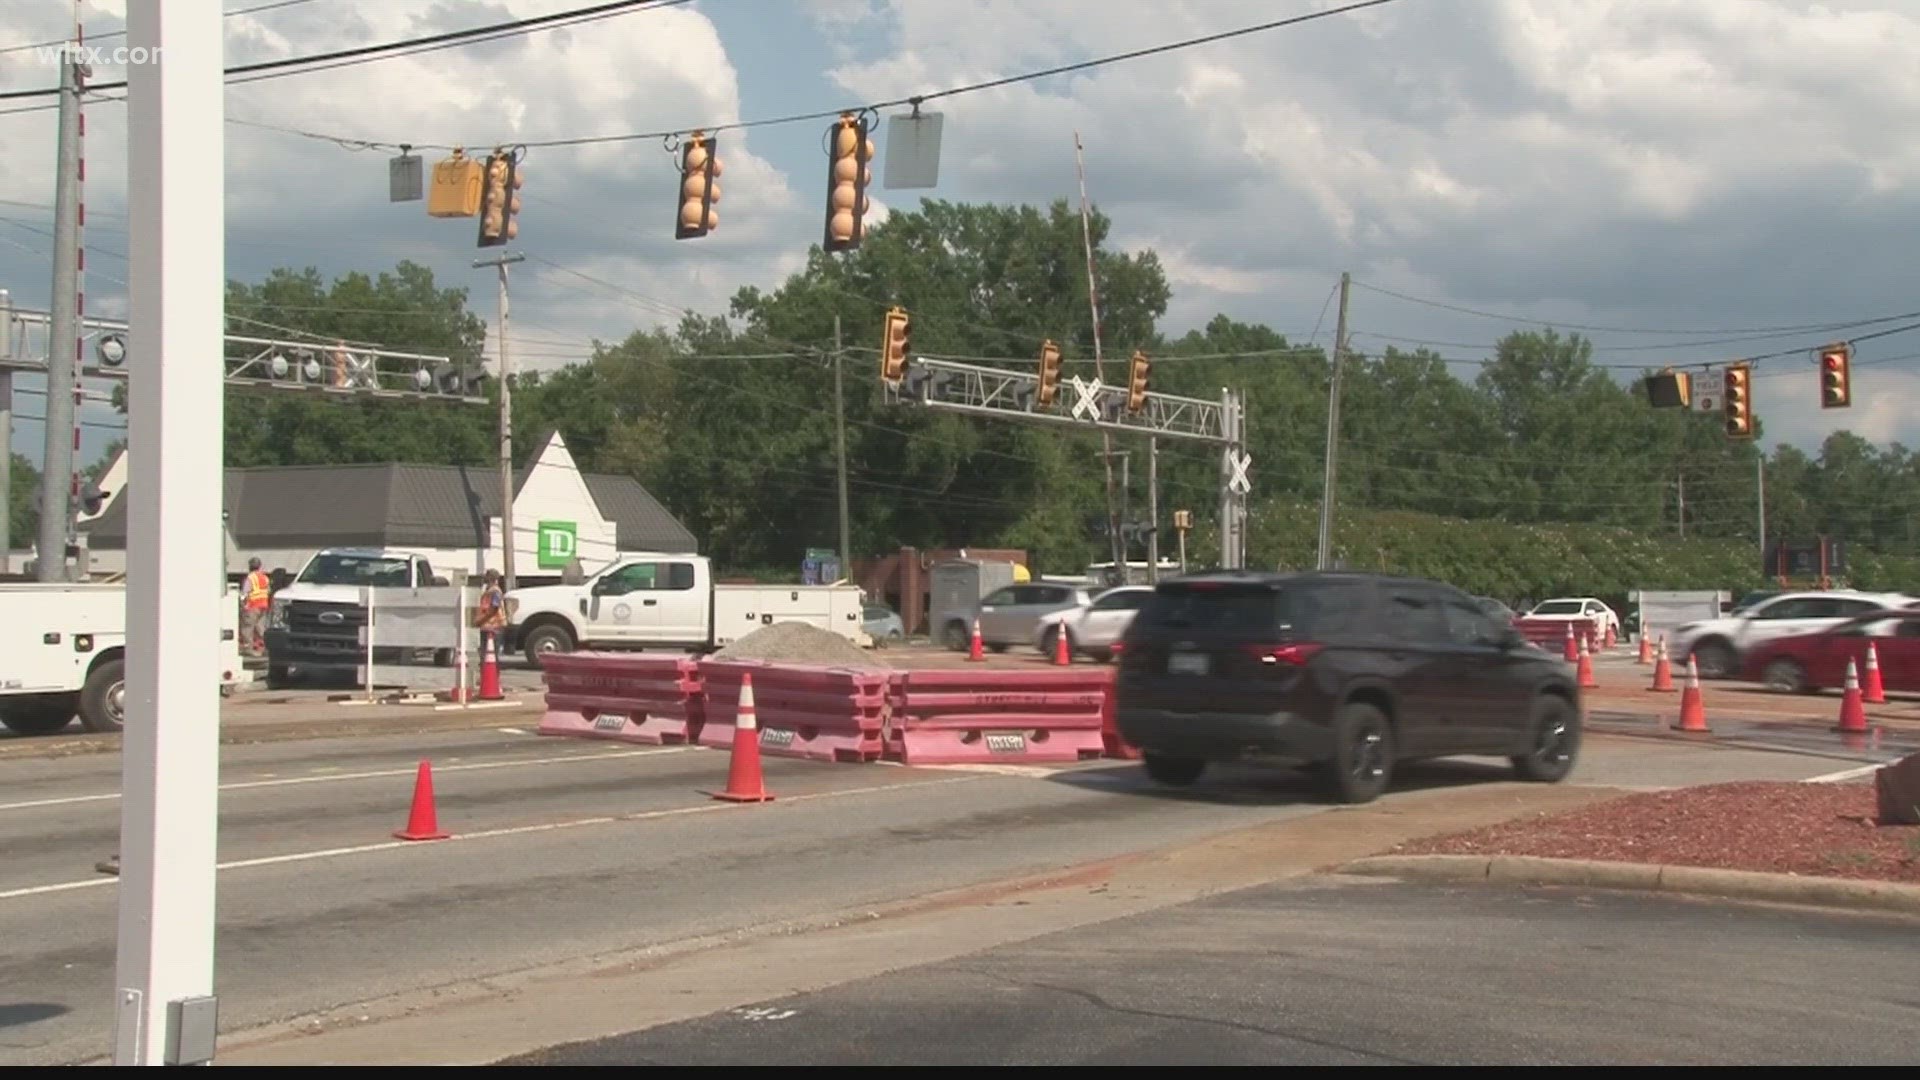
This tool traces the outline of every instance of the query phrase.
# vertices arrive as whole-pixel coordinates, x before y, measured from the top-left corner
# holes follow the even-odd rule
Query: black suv
[[[1209,761],[1265,760],[1307,766],[1324,777],[1342,802],[1369,802],[1386,790],[1396,762],[1456,755],[1508,756],[1523,779],[1554,783],[1571,773],[1580,741],[1581,702],[1568,665],[1488,616],[1476,598],[1447,585],[1425,580],[1346,572],[1284,574],[1232,571],[1179,578],[1159,585],[1122,635],[1116,684],[1116,721],[1122,737],[1142,750],[1147,774],[1160,782],[1184,784],[1199,778]]]

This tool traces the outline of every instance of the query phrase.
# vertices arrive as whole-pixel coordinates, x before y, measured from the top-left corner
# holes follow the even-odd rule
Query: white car
[[[1610,626],[1617,639],[1623,636],[1621,618],[1607,605],[1598,599],[1589,597],[1551,598],[1538,604],[1523,617],[1530,620],[1563,621],[1577,626],[1582,624],[1591,625],[1602,637]]]
[[[1034,646],[1049,659],[1056,654],[1058,634],[1065,633],[1070,651],[1102,661],[1112,660],[1112,648],[1126,630],[1136,612],[1155,591],[1152,586],[1120,586],[1101,592],[1085,605],[1053,612],[1041,617],[1034,632]]]
[[[1730,678],[1737,674],[1747,651],[1760,642],[1822,631],[1859,615],[1885,608],[1903,608],[1915,603],[1917,598],[1906,594],[1834,590],[1781,593],[1718,619],[1689,623],[1674,628],[1668,642],[1669,654],[1677,665],[1691,655],[1702,678]]]

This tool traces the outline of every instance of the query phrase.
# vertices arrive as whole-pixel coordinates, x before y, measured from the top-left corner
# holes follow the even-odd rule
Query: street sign
[[[1099,400],[1103,388],[1101,382],[1097,377],[1090,381],[1075,376],[1071,378],[1071,384],[1076,393],[1076,399],[1072,410],[1073,416],[1077,419],[1095,420],[1099,418]]]
[[[1694,411],[1702,413],[1715,413],[1720,411],[1724,405],[1725,367],[1712,367],[1694,374],[1692,381],[1692,406]]]
[[[1243,450],[1231,450],[1229,454],[1230,476],[1227,484],[1233,492],[1244,495],[1250,492],[1250,480],[1247,473],[1251,463],[1251,456]]]

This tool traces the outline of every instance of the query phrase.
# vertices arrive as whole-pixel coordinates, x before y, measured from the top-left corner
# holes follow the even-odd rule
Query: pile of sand
[[[884,669],[890,667],[844,637],[806,623],[788,621],[774,623],[752,632],[713,654],[715,660],[761,660],[777,662],[815,664],[826,666],[872,669]]]

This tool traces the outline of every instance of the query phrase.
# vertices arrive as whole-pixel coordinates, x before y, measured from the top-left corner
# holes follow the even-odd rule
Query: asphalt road
[[[1331,883],[1323,877],[1300,885],[1267,886],[1050,936],[966,957],[628,1035],[510,1059],[504,1065],[990,1066],[1017,1065],[1912,1065],[1920,985],[1913,966],[1915,922],[1711,904],[1655,895]]]
[[[1182,793],[1149,788],[1134,765],[1107,762],[1062,771],[913,769],[767,760],[772,805],[717,803],[702,793],[723,784],[727,761],[722,753],[543,739],[503,730],[223,747],[218,962],[223,1029],[249,1028],[391,994],[465,984],[492,975],[828,915],[1012,876],[1049,871],[1326,810],[1293,775],[1227,770]],[[101,1053],[109,1034],[117,883],[91,869],[118,843],[118,755],[0,762],[0,1027],[0,1064],[67,1063]],[[1583,783],[1651,787],[1750,777],[1805,778],[1845,764],[1790,755],[1594,738],[1575,778]],[[456,840],[414,845],[390,838],[405,821],[416,763],[433,760],[440,820]],[[1405,778],[1410,789],[1507,780],[1506,768],[1468,762],[1433,765]]]

